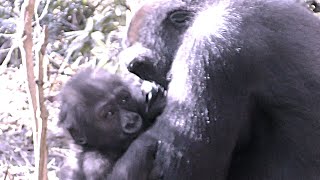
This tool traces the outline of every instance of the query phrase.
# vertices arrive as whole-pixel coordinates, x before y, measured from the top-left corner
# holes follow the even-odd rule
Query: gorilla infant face
[[[60,119],[59,124],[70,133],[76,144],[89,148],[122,150],[126,148],[135,137],[145,128],[147,123],[143,119],[143,113],[145,109],[144,97],[139,87],[135,87],[132,83],[127,82],[116,75],[110,74],[101,69],[94,69],[88,68],[77,74],[68,81],[61,93],[61,110],[59,116]]]

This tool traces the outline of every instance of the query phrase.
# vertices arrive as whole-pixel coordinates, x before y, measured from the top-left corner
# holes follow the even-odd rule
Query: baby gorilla
[[[76,145],[78,145],[82,148],[82,152],[78,153],[76,159],[76,167],[71,168],[72,164],[67,164],[61,171],[61,179],[74,179],[81,180],[90,179],[94,180],[101,179],[106,179],[112,168],[114,163],[126,150],[130,144],[137,136],[148,128],[154,121],[156,116],[160,114],[164,106],[164,101],[158,101],[156,104],[153,97],[149,104],[148,99],[141,90],[140,86],[135,85],[128,80],[100,69],[87,68],[72,77],[66,84],[61,93],[61,108],[59,116],[59,125],[69,132],[73,139]],[[164,99],[162,91],[157,91],[155,94],[156,99]]]

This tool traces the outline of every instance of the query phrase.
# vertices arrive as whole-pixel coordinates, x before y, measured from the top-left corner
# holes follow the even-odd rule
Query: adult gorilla
[[[145,79],[154,81],[168,88],[168,100],[166,108],[153,127],[137,140],[146,139],[151,136],[159,139],[158,149],[154,163],[159,178],[174,180],[178,179],[245,180],[278,180],[282,179],[299,180],[303,179],[318,180],[320,175],[320,41],[316,38],[320,33],[320,21],[305,8],[293,0],[231,0],[206,2],[196,1],[173,1],[161,0],[147,3],[138,11],[131,23],[128,34],[129,47],[123,54],[128,56],[131,52],[133,59],[128,69]],[[139,172],[133,171],[139,160],[127,160],[136,153],[145,153],[145,149],[133,144],[117,164],[112,174],[119,179],[140,179]],[[147,152],[146,159],[152,160]]]

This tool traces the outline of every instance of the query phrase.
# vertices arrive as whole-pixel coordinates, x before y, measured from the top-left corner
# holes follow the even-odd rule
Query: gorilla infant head
[[[60,119],[59,124],[70,133],[76,144],[88,149],[92,148],[102,150],[113,150],[117,152],[125,150],[132,140],[147,127],[152,123],[144,117],[146,108],[145,98],[139,87],[132,84],[118,76],[107,72],[101,69],[96,69],[88,68],[73,76],[67,83],[61,93],[61,109],[59,117]]]
[[[69,132],[75,143],[82,148],[82,152],[76,154],[75,160],[68,156],[60,173],[60,179],[88,180],[93,179],[105,179],[112,168],[114,163],[123,153],[134,139],[148,127],[153,124],[154,120],[163,110],[165,103],[164,92],[154,87],[151,92],[147,94],[143,93],[138,85],[133,84],[132,80],[123,78],[114,74],[111,74],[102,69],[97,69],[87,68],[74,75],[66,84],[61,93],[61,110],[59,116],[59,125]]]

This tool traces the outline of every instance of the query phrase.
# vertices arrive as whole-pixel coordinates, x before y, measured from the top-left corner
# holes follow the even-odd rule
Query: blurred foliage
[[[18,14],[17,9],[13,8],[15,7],[15,2],[12,0],[0,0],[0,50],[0,65],[6,56],[9,51],[9,50],[12,45],[12,40],[11,42],[12,37],[5,35],[15,33],[16,29],[16,19],[18,18]],[[18,57],[19,53],[17,49],[15,49],[13,53],[13,56]]]
[[[49,42],[47,52],[51,61],[59,60],[76,65],[90,61],[94,64],[98,64],[102,65],[109,64],[116,64],[116,56],[121,49],[121,34],[120,32],[125,24],[125,18],[126,6],[124,6],[124,1],[118,0],[55,0],[39,0],[37,14],[41,25],[47,25],[49,28]],[[0,0],[0,65],[6,57],[14,41],[14,34],[22,21],[20,19],[22,0]],[[15,48],[11,56],[10,65],[17,65],[21,62],[20,55],[18,48]],[[61,65],[62,62],[56,62],[55,64]]]

